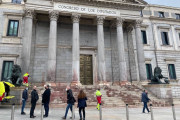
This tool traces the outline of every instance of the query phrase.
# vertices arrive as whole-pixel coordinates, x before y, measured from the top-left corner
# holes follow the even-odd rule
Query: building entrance
[[[80,81],[82,85],[93,85],[93,70],[92,59],[92,55],[80,55]]]

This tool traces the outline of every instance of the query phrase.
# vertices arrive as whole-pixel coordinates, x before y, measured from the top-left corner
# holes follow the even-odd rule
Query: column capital
[[[142,19],[138,19],[135,21],[135,25],[137,28],[140,27],[143,21]]]
[[[33,19],[36,15],[34,11],[34,9],[26,8],[25,10],[24,8],[25,15],[24,13],[25,17],[27,17]]]
[[[71,17],[72,18],[72,22],[75,23],[79,23],[81,15],[76,13],[73,13]]]
[[[97,23],[98,25],[102,25],[104,22],[105,16],[97,16]]]
[[[49,17],[51,21],[57,21],[59,17],[59,12],[57,11],[51,10],[53,11],[49,11]]]
[[[126,27],[126,31],[129,33],[133,31],[133,25],[131,23],[130,25]]]
[[[118,26],[122,26],[125,20],[124,18],[119,17],[117,18],[116,19],[116,25]]]

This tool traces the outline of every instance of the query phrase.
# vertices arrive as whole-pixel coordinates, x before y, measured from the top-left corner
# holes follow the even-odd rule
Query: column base
[[[119,86],[130,85],[132,84],[128,81],[117,81],[113,82],[113,84],[114,86],[118,85]]]
[[[81,86],[83,85],[79,82],[81,81],[72,81],[70,84],[70,86]]]
[[[99,81],[98,85],[101,86],[110,86],[110,83],[106,81]]]

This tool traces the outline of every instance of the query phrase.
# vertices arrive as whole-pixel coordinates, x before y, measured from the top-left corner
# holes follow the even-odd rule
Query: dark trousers
[[[82,112],[83,110],[83,119],[85,120],[85,107],[81,107],[80,109],[79,107],[79,115],[81,120],[82,118],[81,110]]]
[[[142,102],[144,103],[143,112],[144,114],[145,110],[146,108],[149,113],[148,105],[147,107],[147,102]]]
[[[49,103],[44,103],[45,115],[46,116],[48,116],[49,110]]]
[[[36,105],[36,103],[31,103],[31,108],[30,113],[30,117],[33,116],[34,116],[34,112]]]
[[[72,107],[73,105],[72,104],[68,104],[66,108],[65,117],[66,119],[69,109],[69,107],[72,113]]]
[[[25,112],[24,111],[25,106],[26,104],[26,100],[22,100],[22,106],[21,113]]]

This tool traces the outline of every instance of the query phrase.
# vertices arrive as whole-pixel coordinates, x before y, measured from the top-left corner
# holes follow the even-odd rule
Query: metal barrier
[[[99,108],[100,108],[99,111],[99,115],[100,117],[99,116],[100,120],[102,120],[102,108],[100,103]]]
[[[174,104],[172,104],[172,109],[173,115],[173,119],[176,120],[176,117]]]
[[[44,104],[42,102],[41,109],[41,120],[43,120],[43,111],[44,109],[43,108]]]
[[[151,116],[151,120],[154,120],[153,112],[152,105],[153,104],[150,104]]]
[[[14,111],[15,107],[15,103],[12,104],[11,116],[11,120],[14,120],[14,115],[15,109]]]
[[[129,113],[128,104],[126,104],[126,116],[127,120],[129,120]]]

